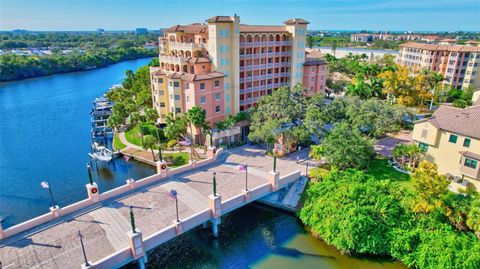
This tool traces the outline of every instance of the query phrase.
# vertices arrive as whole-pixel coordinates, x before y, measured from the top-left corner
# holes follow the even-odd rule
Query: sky
[[[178,24],[188,24],[194,22],[203,22],[211,16],[239,14],[241,23],[266,25],[279,24],[290,18],[301,18],[310,21],[309,30],[364,30],[387,31],[480,31],[480,0],[393,0],[389,1],[371,0],[230,0],[219,1],[207,0],[58,0],[0,0],[0,30],[24,29],[31,30],[94,30],[101,28],[108,30],[128,30],[142,27],[156,30]]]

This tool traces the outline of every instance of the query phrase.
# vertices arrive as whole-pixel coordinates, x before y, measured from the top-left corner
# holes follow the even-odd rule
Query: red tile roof
[[[232,18],[229,16],[215,16],[213,17],[212,17],[206,20],[206,22],[210,23],[221,22],[233,22]]]
[[[398,46],[403,47],[421,49],[433,51],[437,51],[438,50],[442,51],[457,52],[480,52],[480,47],[471,46],[457,45],[447,45],[429,44],[413,42],[408,42],[400,45]]]
[[[437,128],[447,131],[478,139],[480,139],[480,106],[471,106],[464,109],[455,108],[447,106],[440,106],[440,108],[429,118],[418,121],[418,122],[422,122],[427,121],[433,125]]]
[[[206,32],[206,30],[207,26],[203,24],[197,23],[192,23],[194,24],[184,25],[176,25],[168,28],[163,31],[166,32],[171,32],[169,33],[175,32],[194,33],[202,33]]]
[[[297,18],[292,18],[294,19],[290,19],[284,22],[284,24],[290,25],[293,24],[309,24],[309,22],[305,20]]]
[[[214,71],[216,72],[211,72],[207,74],[195,75],[196,74],[182,73],[181,76],[182,80],[189,81],[191,82],[196,81],[212,79],[225,77],[226,75],[220,72],[218,72]]]

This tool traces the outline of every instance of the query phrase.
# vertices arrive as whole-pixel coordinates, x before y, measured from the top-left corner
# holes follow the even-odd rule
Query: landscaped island
[[[6,33],[0,33],[0,81],[8,81],[55,74],[95,69],[123,61],[133,59],[151,57],[157,54],[156,49],[144,45],[149,42],[155,41],[157,34],[135,35],[131,33],[108,33],[103,34],[95,33],[27,33],[22,34]]]

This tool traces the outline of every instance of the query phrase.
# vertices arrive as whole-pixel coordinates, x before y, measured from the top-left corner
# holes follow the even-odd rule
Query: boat
[[[103,146],[101,146],[97,143],[95,141],[92,145],[92,152],[88,154],[92,159],[100,161],[107,162],[111,161],[113,157],[113,152],[107,148]]]
[[[91,121],[92,127],[91,133],[93,138],[100,137],[105,137],[113,134],[113,130],[107,124],[108,119],[112,112],[113,102],[104,96],[95,98],[93,102],[93,106],[92,110],[90,114],[92,115]]]

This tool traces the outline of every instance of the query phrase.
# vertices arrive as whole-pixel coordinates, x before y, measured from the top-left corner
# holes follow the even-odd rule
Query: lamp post
[[[78,234],[79,239],[80,237],[80,241],[81,245],[84,258],[86,268],[87,267],[91,265],[88,262],[86,254],[84,245],[83,240],[83,236],[80,231],[79,229]]]
[[[276,154],[275,150],[271,151],[273,152],[273,172],[276,172]]]
[[[248,191],[248,164],[245,164],[245,191]]]
[[[89,163],[87,163],[87,170],[89,178],[90,185],[93,185],[93,179],[91,171],[91,167]]]
[[[176,213],[176,219],[177,223],[181,221],[179,219],[178,204],[178,199],[177,195],[178,195],[177,191],[174,189],[173,188],[170,192],[171,196],[175,199]]]
[[[124,154],[124,159],[126,164],[127,172],[127,174],[128,178],[126,179],[130,180],[131,176],[130,178],[129,166],[129,162],[128,164],[129,160],[129,156],[125,155]]]
[[[216,196],[217,196],[216,191],[216,172],[213,172],[213,195]]]
[[[156,128],[156,132],[158,141],[159,157],[161,163],[163,160],[161,148],[161,142],[158,129],[159,129],[157,125]]]
[[[48,181],[48,180],[41,182],[41,187],[45,189],[48,189],[49,191],[50,196],[52,205],[52,208],[55,208],[56,207],[55,204],[53,197],[53,196],[50,185]]]
[[[135,234],[136,232],[135,221],[134,217],[133,208],[134,207],[130,206],[130,222],[132,230],[132,233]]]
[[[309,164],[310,163],[306,162],[306,176],[308,176],[308,172]]]

